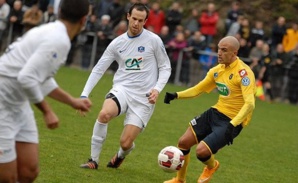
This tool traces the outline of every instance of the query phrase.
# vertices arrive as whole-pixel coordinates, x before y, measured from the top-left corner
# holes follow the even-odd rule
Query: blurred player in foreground
[[[159,94],[166,84],[169,78],[171,70],[169,59],[162,41],[157,35],[143,28],[148,16],[149,9],[141,3],[136,3],[130,9],[127,15],[128,24],[129,24],[127,32],[114,39],[106,49],[103,55],[93,69],[90,75],[81,95],[83,97],[88,97],[94,87],[114,60],[118,63],[119,67],[114,76],[113,86],[106,96],[101,110],[96,121],[93,129],[93,133],[91,141],[91,158],[85,163],[81,165],[82,168],[97,169],[98,167],[100,153],[107,134],[108,122],[115,117],[125,113],[124,128],[120,140],[120,146],[119,150],[106,166],[112,168],[118,168],[124,159],[135,147],[134,141],[137,137],[145,128],[152,115]]]
[[[215,171],[219,168],[219,161],[214,159],[214,155],[220,149],[227,145],[232,145],[234,137],[238,136],[244,126],[248,125],[255,107],[255,97],[254,95],[256,90],[255,77],[249,66],[248,66],[236,56],[239,48],[239,43],[237,39],[231,36],[227,36],[220,40],[218,47],[218,65],[209,70],[208,74],[203,80],[193,87],[183,91],[172,93],[166,93],[164,100],[165,103],[169,104],[171,100],[178,99],[194,98],[205,92],[210,93],[213,89],[217,88],[219,94],[219,98],[217,103],[205,112],[191,120],[189,124],[190,125],[186,131],[180,138],[178,144],[178,148],[182,151],[185,156],[185,162],[183,167],[178,172],[176,177],[163,183],[186,183],[186,172],[190,159],[190,151],[191,147],[197,144],[196,151],[196,155],[199,160],[206,165],[198,180],[198,183],[207,183],[210,179]]]
[[[71,46],[70,42],[84,27],[88,10],[89,4],[88,0],[62,0],[60,4],[59,20],[53,23],[46,24],[32,29],[21,38],[9,46],[6,51],[0,58],[0,182],[10,183],[21,182],[33,182],[38,175],[39,170],[38,165],[38,133],[33,111],[31,108],[30,103],[34,104],[42,113],[46,124],[49,129],[54,129],[58,127],[59,119],[51,108],[47,103],[44,98],[48,96],[58,101],[69,105],[75,109],[81,110],[87,112],[91,106],[91,102],[87,99],[75,98],[59,87],[54,78],[54,77],[60,66],[64,64]]]

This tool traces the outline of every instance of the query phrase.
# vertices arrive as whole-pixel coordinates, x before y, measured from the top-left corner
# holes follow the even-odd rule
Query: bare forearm
[[[55,89],[51,92],[50,92],[48,96],[58,101],[69,105],[72,106],[73,102],[73,100],[74,98],[68,93],[62,89],[61,88],[57,88]]]

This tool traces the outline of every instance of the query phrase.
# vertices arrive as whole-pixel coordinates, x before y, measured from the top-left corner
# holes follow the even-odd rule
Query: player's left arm
[[[252,72],[246,76],[242,78],[241,79],[241,84],[240,82],[241,88],[241,89],[244,101],[244,104],[236,116],[231,120],[231,124],[234,126],[236,126],[240,124],[246,120],[248,116],[252,113],[255,107],[255,97],[256,87],[254,75],[253,76]]]
[[[248,74],[244,73],[240,80],[240,84],[243,98],[244,100],[244,104],[241,108],[238,113],[230,122],[227,126],[225,133],[225,137],[226,139],[227,145],[233,144],[233,138],[234,138],[233,134],[234,128],[244,122],[247,124],[248,120],[250,120],[251,115],[255,107],[255,95],[256,87],[254,74],[250,70]]]
[[[163,89],[167,83],[169,78],[171,74],[171,67],[170,60],[168,56],[165,48],[163,43],[159,37],[156,37],[153,42],[155,58],[156,58],[158,69],[158,79],[156,84],[154,88],[156,90],[160,93]]]

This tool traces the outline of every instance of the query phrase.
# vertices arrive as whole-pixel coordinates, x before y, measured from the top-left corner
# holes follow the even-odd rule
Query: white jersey
[[[0,77],[9,78],[16,81],[12,82],[20,85],[15,87],[24,90],[23,92],[19,91],[20,96],[18,100],[26,100],[27,98],[33,103],[41,102],[46,95],[53,90],[58,87],[58,86],[53,77],[60,67],[66,60],[71,44],[65,25],[61,21],[57,20],[57,21],[34,28],[29,31],[22,37],[8,47],[6,51],[0,58]],[[26,95],[23,94],[25,91]]]
[[[92,71],[81,95],[87,97],[113,61],[117,61],[118,65],[118,69],[114,76],[113,83],[113,87],[119,88],[129,95],[142,95],[144,96],[153,89],[160,91],[164,88],[171,74],[171,67],[169,58],[167,54],[163,43],[159,36],[145,29],[144,28],[140,35],[130,38],[126,32],[113,40],[106,49],[104,53]]]

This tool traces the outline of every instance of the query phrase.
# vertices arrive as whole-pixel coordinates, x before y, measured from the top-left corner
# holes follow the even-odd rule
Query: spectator
[[[235,22],[237,21],[239,16],[243,14],[242,13],[240,9],[240,5],[239,1],[235,1],[230,5],[232,6],[230,10],[229,10],[227,14],[227,18],[225,20],[225,30],[227,31],[229,30],[231,25]]]
[[[109,11],[109,7],[112,5],[113,1],[109,0],[102,0],[100,1],[96,4],[94,8],[95,8],[96,12],[95,12],[97,16],[99,19],[104,15],[108,15]]]
[[[53,21],[55,21],[57,17],[54,13],[54,9],[53,5],[48,5],[47,9],[43,14],[43,23],[55,22]]]
[[[117,37],[126,32],[128,27],[127,22],[126,20],[121,20],[115,28],[114,27],[113,34],[114,34],[113,37]]]
[[[147,27],[151,27],[153,28],[153,32],[157,34],[160,34],[162,26],[166,25],[165,24],[165,15],[163,11],[163,10],[160,9],[160,4],[158,2],[154,2],[151,7],[149,14],[148,19],[145,25],[146,29]]]
[[[256,45],[256,46],[252,48],[249,54],[249,58],[252,62],[251,61],[250,67],[254,73],[255,76],[257,77],[259,73],[260,69],[259,64],[259,62],[263,54],[263,49],[264,41],[262,40],[257,40]]]
[[[250,64],[250,60],[244,60],[244,58],[248,59],[249,58],[250,50],[251,50],[249,46],[248,45],[247,41],[243,38],[241,38],[239,39],[240,47],[238,51],[238,57],[240,57],[245,63],[249,65]]]
[[[0,53],[2,50],[2,46],[4,46],[3,43],[4,35],[6,30],[8,18],[10,11],[10,7],[6,2],[6,0],[0,0]]]
[[[239,28],[239,33],[241,37],[247,40],[249,46],[251,47],[251,45],[249,41],[250,37],[250,33],[251,29],[249,20],[246,18],[244,18],[241,23],[240,30]]]
[[[213,42],[213,38],[217,33],[217,23],[219,19],[218,13],[215,10],[215,6],[213,3],[209,3],[207,6],[207,11],[202,13],[199,20],[201,28],[200,30],[202,34],[206,37],[206,44],[208,45]]]
[[[134,4],[139,1],[137,0],[130,0],[130,1],[126,3],[125,8],[124,6],[125,13],[128,13],[129,12],[129,8]]]
[[[256,41],[260,39],[263,40],[265,40],[265,32],[263,28],[263,23],[264,22],[256,20],[258,21],[255,21],[255,25],[251,30],[249,38],[250,46],[253,47],[256,45]]]
[[[162,40],[165,46],[166,44],[167,46],[167,44],[172,38],[172,37],[169,33],[169,27],[166,25],[164,25],[161,29],[161,31],[159,35]]]
[[[286,21],[284,17],[280,16],[279,18],[278,16],[277,22],[272,26],[271,35],[271,46],[272,50],[275,50],[276,46],[280,43],[282,43],[283,37],[285,35],[286,31],[286,27],[285,23]]]
[[[209,45],[204,49],[205,53],[206,54],[201,54],[199,58],[200,66],[201,64],[200,71],[200,77],[199,79],[200,81],[204,79],[206,75],[210,68],[216,65],[217,61],[216,46],[216,45],[212,43]]]
[[[82,42],[82,60],[81,65],[82,69],[87,70],[89,69],[90,65],[92,49],[94,39],[97,39],[97,37],[96,33],[98,29],[98,23],[96,15],[90,15],[88,18],[85,29],[83,33],[81,33],[80,38],[84,40]]]
[[[205,38],[201,33],[200,31],[196,31],[193,36],[189,39],[188,43],[188,47],[192,54],[191,56],[190,63],[190,85],[193,86],[199,82],[201,78],[200,77],[200,71],[199,73],[200,67],[199,58],[200,56],[199,51],[200,51],[204,50],[206,46],[205,42]]]
[[[227,33],[226,36],[234,36],[239,33],[242,22],[244,18],[244,16],[240,15],[239,17],[238,15],[237,21],[234,22],[230,25]]]
[[[272,86],[272,92],[275,99],[276,100],[282,100],[280,99],[287,97],[282,95],[285,95],[285,93],[282,93],[283,83],[287,83],[287,79],[284,78],[286,74],[285,66],[286,66],[289,59],[289,55],[286,53],[285,52],[282,44],[278,44],[276,48],[276,52],[274,52],[275,54],[273,55],[272,72],[271,76]]]
[[[198,10],[197,8],[193,8],[191,11],[191,15],[186,19],[184,27],[192,33],[190,34],[192,34],[199,30],[199,24],[198,20],[199,16]]]
[[[182,13],[180,12],[180,8],[181,8],[179,3],[177,2],[173,2],[170,8],[167,13],[166,20],[166,24],[169,28],[169,33],[172,37],[173,36],[175,29],[176,31],[176,26],[181,24],[182,19],[183,17],[182,18]]]
[[[293,23],[291,28],[287,29],[286,32],[286,33],[283,38],[282,43],[284,47],[285,52],[290,52],[294,50],[298,43],[298,25],[297,23]]]
[[[12,42],[16,40],[16,38],[20,37],[22,35],[24,26],[23,27],[22,21],[24,13],[22,9],[22,1],[18,0],[16,0],[13,5],[13,7],[10,12],[9,18],[10,24],[11,27],[12,25],[12,36],[10,41],[12,41]]]
[[[23,11],[26,11],[32,7],[32,6],[37,5],[39,0],[23,0]]]
[[[121,0],[113,0],[111,5],[109,6],[108,10],[108,14],[110,17],[110,26],[111,24],[112,28],[115,28],[116,24],[117,26],[119,22],[123,19],[124,15],[126,15],[125,13],[124,6],[121,5],[119,1]]]
[[[42,22],[43,14],[41,10],[39,9],[37,3],[30,8],[25,11],[22,23],[23,23],[24,27],[24,32],[26,32],[30,29],[41,24]]]
[[[288,72],[289,79],[289,83],[288,85],[289,89],[288,94],[290,103],[296,105],[298,101],[298,46],[296,46],[294,51],[292,53],[292,57],[289,67],[290,65],[289,74]]]
[[[49,4],[50,6],[50,1],[52,0],[38,0],[39,8],[42,12],[46,12],[48,8]],[[52,8],[53,6],[53,10],[54,12],[54,7],[51,3]]]
[[[270,48],[268,44],[266,43],[265,43],[262,48],[262,56],[259,63],[261,67],[260,66],[260,70],[257,76],[258,76],[258,79],[261,80],[265,89],[265,94],[269,95],[270,99],[270,103],[274,101],[274,97],[272,93],[271,76],[272,75],[271,70],[272,61],[272,56],[270,53]]]
[[[110,16],[108,15],[103,15],[101,18],[98,28],[97,33],[98,40],[97,45],[97,49],[96,62],[93,64],[96,64],[99,59],[102,55],[108,45],[113,38],[113,30],[112,26],[110,22]],[[117,62],[114,62],[110,67],[110,71],[111,69],[114,73],[117,69],[116,65],[113,65]]]
[[[180,51],[183,54],[182,61],[181,69],[179,75],[181,76],[177,79],[179,79],[179,83],[181,82],[185,84],[188,84],[189,78],[188,79],[189,73],[189,64],[188,59],[186,55],[183,51],[187,46],[187,42],[185,39],[184,33],[182,32],[180,32],[176,34],[176,35],[172,40],[168,42],[167,46],[168,46],[171,63],[171,69],[172,67],[171,75],[169,81],[173,83],[175,82],[176,73],[176,69],[179,57]]]

